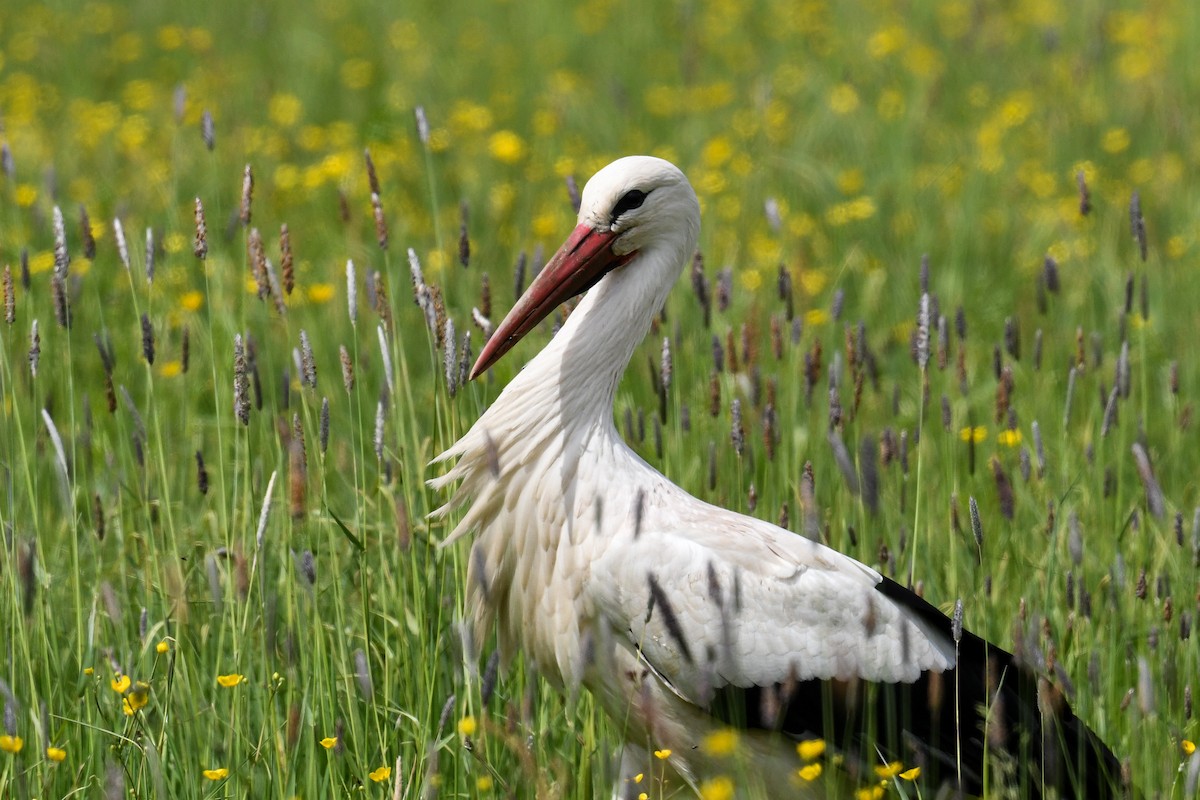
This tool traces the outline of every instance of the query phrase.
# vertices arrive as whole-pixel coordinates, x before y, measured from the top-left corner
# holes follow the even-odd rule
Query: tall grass
[[[0,10],[0,263],[9,266],[13,318],[0,327],[2,596],[0,797],[215,797],[499,795],[585,797],[607,790],[617,735],[585,696],[560,698],[515,659],[495,676],[491,645],[462,635],[464,550],[439,550],[426,462],[458,437],[550,331],[534,337],[484,379],[449,392],[444,348],[483,344],[471,316],[486,273],[495,322],[513,300],[518,256],[535,268],[573,224],[565,178],[584,179],[615,155],[645,150],[677,160],[698,188],[704,208],[703,276],[711,309],[682,284],[632,365],[614,412],[642,456],[699,497],[806,531],[920,589],[946,612],[961,597],[968,627],[1007,647],[1037,655],[1071,687],[1074,709],[1124,758],[1147,795],[1183,796],[1198,767],[1184,749],[1200,735],[1191,707],[1200,665],[1194,641],[1200,559],[1195,432],[1197,231],[1196,9],[1186,1],[1115,9],[1105,4],[785,3],[532,3],[469,7],[270,3],[200,11],[149,3],[10,3]],[[920,370],[912,355],[927,253],[930,363]],[[363,151],[376,166],[387,244],[381,248]],[[244,349],[246,424],[235,413],[235,338]],[[281,224],[294,252],[295,290],[283,294]],[[430,314],[414,301],[407,248],[420,262]],[[55,265],[54,208],[61,209],[69,264]],[[664,337],[674,366],[664,402],[656,391]],[[194,255],[196,197],[205,207],[207,255]],[[739,400],[745,449],[730,448],[732,400]],[[1129,208],[1138,191],[1148,254],[1143,258]],[[358,316],[347,309],[346,260],[353,260]],[[257,229],[273,279],[249,247]],[[71,315],[67,326],[52,285],[56,273]],[[470,265],[458,265],[463,209]],[[255,186],[243,208],[243,167],[250,164]],[[443,343],[449,317],[460,341]],[[343,382],[342,347],[354,373]]]

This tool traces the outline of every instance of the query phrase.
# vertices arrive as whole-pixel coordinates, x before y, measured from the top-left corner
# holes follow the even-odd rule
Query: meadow
[[[1057,677],[1078,713],[1112,746],[1146,797],[1194,797],[1200,770],[1193,694],[1200,691],[1200,450],[1198,439],[1200,308],[1200,6],[1192,2],[789,0],[685,2],[374,3],[330,0],[203,5],[15,0],[0,6],[0,242],[5,321],[0,327],[0,703],[0,798],[607,797],[617,734],[584,693],[564,698],[461,633],[466,544],[438,549],[455,520],[426,521],[444,500],[426,488],[430,459],[453,442],[553,330],[549,323],[476,383],[462,378],[483,337],[476,316],[496,322],[573,225],[572,188],[616,156],[642,151],[674,160],[690,177],[703,203],[701,255],[635,358],[617,399],[616,424],[642,456],[695,495],[819,538],[919,590],[947,613],[961,599],[967,626]],[[862,788],[864,797],[933,797],[932,788],[893,776]],[[732,779],[703,787],[709,800],[735,791]]]

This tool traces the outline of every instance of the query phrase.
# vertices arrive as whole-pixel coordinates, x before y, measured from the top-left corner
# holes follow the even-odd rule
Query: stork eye
[[[614,223],[622,214],[628,211],[639,208],[643,203],[647,197],[647,193],[638,189],[632,189],[624,194],[618,201],[613,209],[611,217]]]

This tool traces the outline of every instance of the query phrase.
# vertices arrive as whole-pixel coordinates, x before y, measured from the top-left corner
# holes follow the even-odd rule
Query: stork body
[[[1109,797],[1118,762],[1054,692],[1014,663],[1010,655],[965,632],[956,643],[947,618],[923,600],[848,556],[773,525],[694,499],[635,454],[620,437],[613,422],[613,398],[622,373],[695,248],[699,230],[699,204],[683,173],[660,159],[630,156],[601,170],[584,189],[578,227],[492,336],[472,372],[481,373],[564,300],[590,288],[554,339],[517,375],[467,433],[438,460],[458,460],[433,486],[460,485],[440,514],[464,505],[468,509],[448,542],[474,531],[467,592],[479,641],[494,625],[502,653],[524,652],[542,675],[560,688],[587,686],[627,741],[616,793],[623,797],[634,774],[660,775],[692,790],[716,774],[739,774],[772,796],[842,796],[848,787],[876,780],[871,766],[893,760],[922,766],[931,779],[980,790],[986,749],[1004,749],[1039,766],[1037,786],[1045,779],[1070,796]],[[823,738],[842,755],[842,778],[799,779],[795,740]],[[737,753],[713,752],[708,736],[731,726],[739,730]],[[982,713],[996,708],[1001,725],[985,731]],[[650,750],[673,751],[661,765],[650,759]]]

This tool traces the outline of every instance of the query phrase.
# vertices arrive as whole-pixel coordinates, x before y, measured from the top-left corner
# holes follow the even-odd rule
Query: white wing
[[[591,586],[596,609],[617,633],[625,633],[647,663],[683,697],[703,706],[713,690],[724,686],[767,687],[805,679],[862,680],[889,683],[915,681],[923,671],[941,672],[954,666],[954,642],[927,622],[877,589],[881,575],[851,558],[781,528],[698,501],[665,481],[634,500],[626,533],[619,533],[620,542],[593,564]]]

